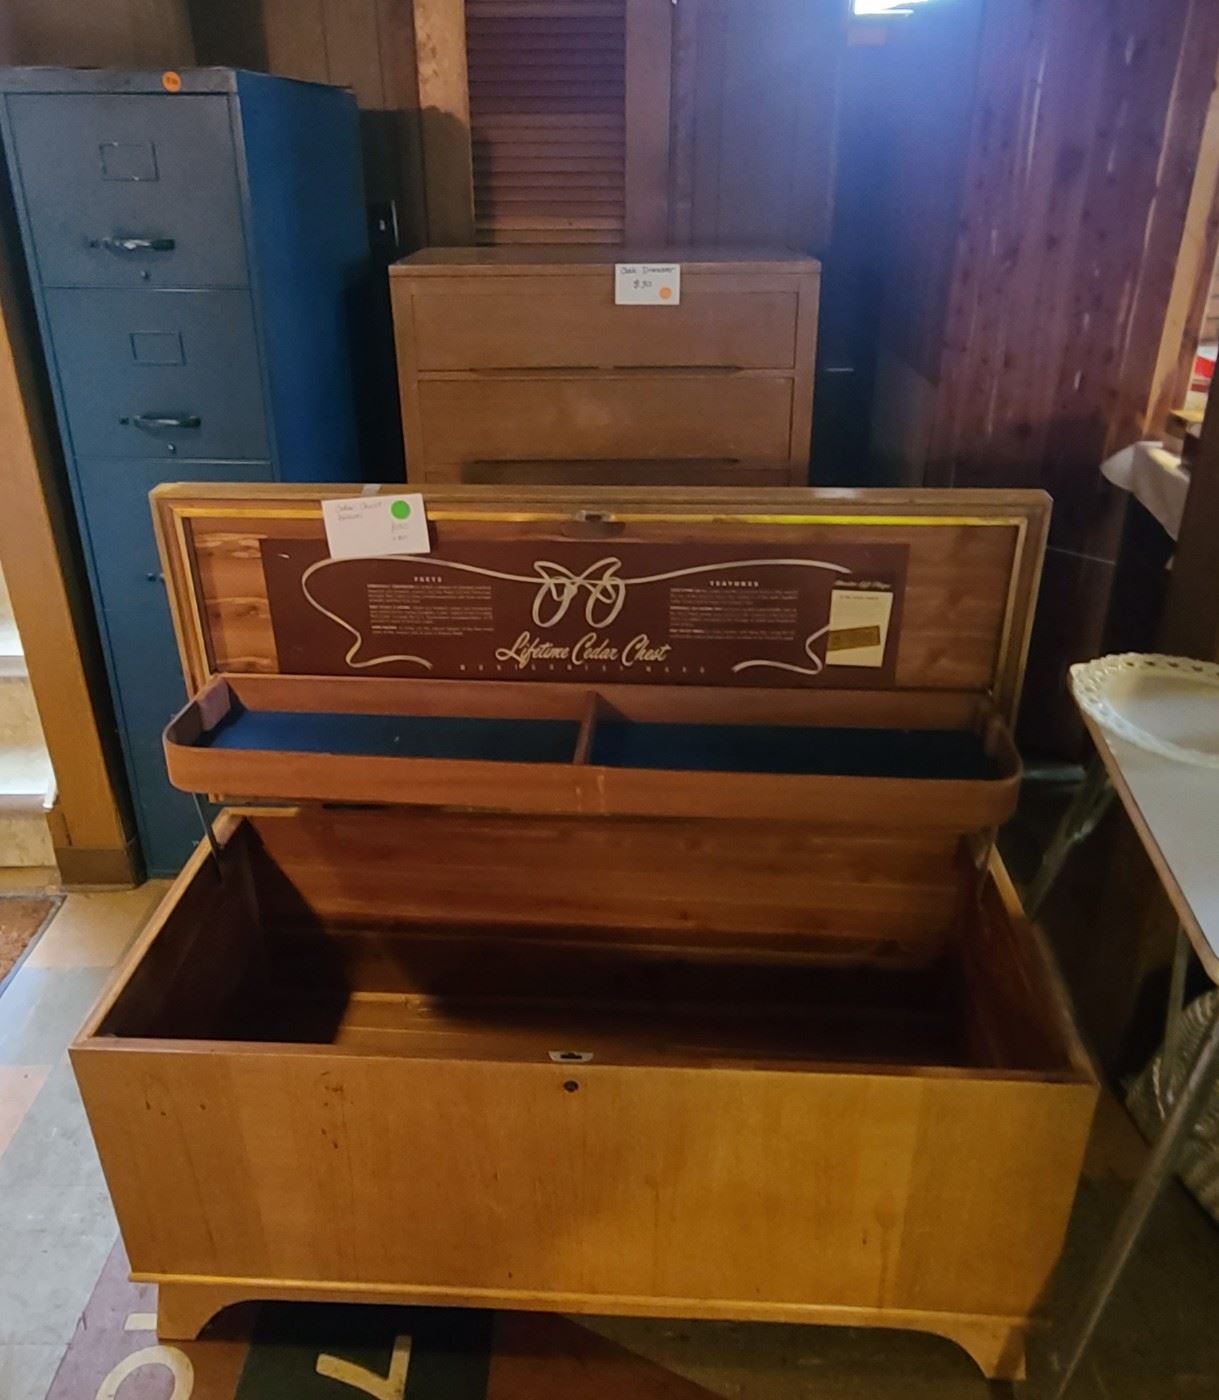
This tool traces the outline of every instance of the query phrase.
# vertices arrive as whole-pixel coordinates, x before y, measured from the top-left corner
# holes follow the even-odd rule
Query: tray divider
[[[588,765],[597,722],[601,708],[601,696],[596,690],[588,692],[584,703],[578,736],[572,761],[574,765],[583,766]]]

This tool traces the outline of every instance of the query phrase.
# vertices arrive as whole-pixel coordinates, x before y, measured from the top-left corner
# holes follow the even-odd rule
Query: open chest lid
[[[1020,766],[1007,729],[1017,704],[1048,524],[1050,500],[1040,492],[450,488],[425,493],[429,553],[333,559],[323,522],[323,499],[401,497],[401,487],[174,485],[155,489],[152,502],[190,701],[166,729],[170,780],[183,789],[246,798],[447,805],[525,812],[759,818],[981,830],[1000,823],[1014,808]]]

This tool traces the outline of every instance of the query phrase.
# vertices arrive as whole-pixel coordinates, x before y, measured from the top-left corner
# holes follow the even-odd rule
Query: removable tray
[[[337,802],[444,805],[537,813],[793,819],[883,827],[914,825],[966,832],[996,826],[1013,813],[1021,763],[1006,729],[983,702],[967,707],[920,697],[864,705],[852,718],[808,693],[752,691],[746,704],[739,694],[684,688],[576,687],[514,683],[226,676],[211,682],[167,727],[164,744],[170,780],[182,790],[237,796]]]

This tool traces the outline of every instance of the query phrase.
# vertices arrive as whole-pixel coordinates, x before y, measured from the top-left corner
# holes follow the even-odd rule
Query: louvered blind
[[[626,0],[465,0],[476,235],[480,243],[570,242],[575,243],[618,243],[623,242],[625,191],[625,116]]]

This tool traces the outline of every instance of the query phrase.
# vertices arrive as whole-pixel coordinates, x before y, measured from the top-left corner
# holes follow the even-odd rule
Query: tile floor
[[[131,892],[71,894],[0,997],[0,1400],[42,1400],[118,1233],[65,1052],[106,979],[166,886],[158,881]],[[1052,1335],[1036,1340],[1029,1386],[988,1388],[961,1352],[932,1337],[826,1329],[608,1320],[591,1323],[606,1336],[727,1400],[953,1400],[1014,1394],[1034,1400],[1043,1393]],[[1183,1193],[1174,1189],[1159,1210],[1151,1233],[1108,1316],[1072,1400],[1165,1400],[1169,1397],[1219,1397],[1219,1233]],[[1073,1296],[1144,1152],[1120,1107],[1109,1102],[1100,1117],[1052,1312]]]
[[[134,891],[70,894],[0,995],[0,1400],[43,1400],[78,1319],[116,1237],[117,1227],[65,1051],[117,962],[167,886],[155,881]]]

